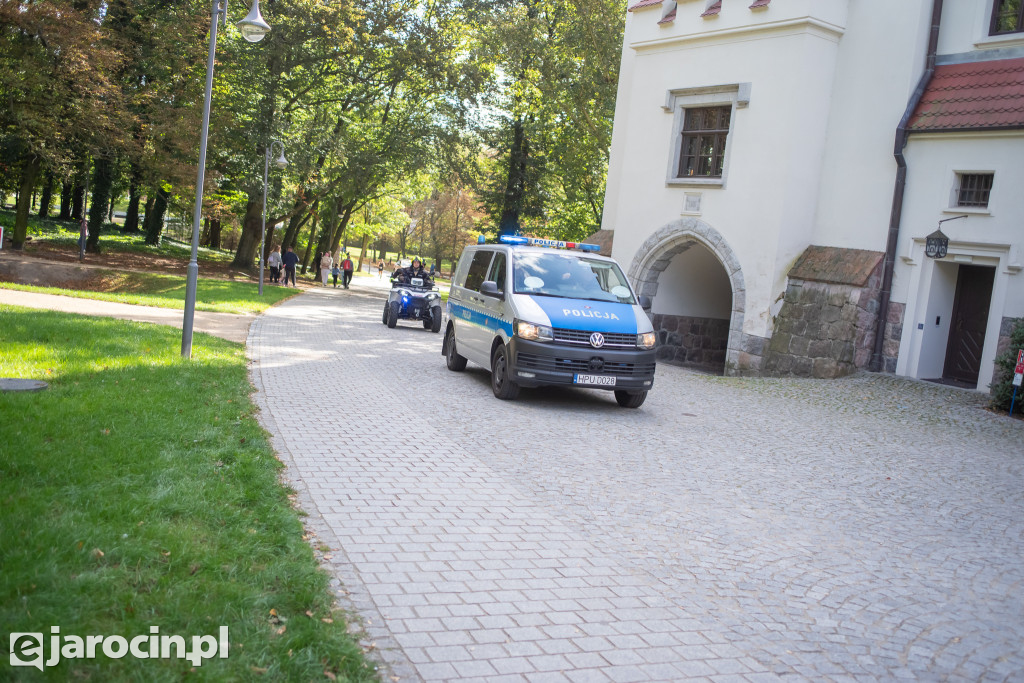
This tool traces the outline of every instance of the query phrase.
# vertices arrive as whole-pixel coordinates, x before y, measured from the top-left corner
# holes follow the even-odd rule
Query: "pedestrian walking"
[[[338,278],[341,273],[341,268],[340,270],[339,264],[335,263],[332,268],[331,272],[333,280],[333,287],[337,288]]]
[[[347,290],[353,276],[353,263],[348,254],[346,253],[341,265],[343,273],[343,285]]]
[[[296,267],[299,262],[299,257],[294,251],[293,247],[289,246],[286,253],[283,255],[282,259],[284,266],[284,272],[285,278],[284,283],[286,287],[290,278],[293,286],[297,287],[296,280]]]
[[[320,266],[323,286],[326,287],[333,265],[333,259],[330,251],[325,251],[320,260]]]
[[[280,252],[280,246],[275,246],[267,260],[267,264],[270,270],[270,279],[271,283],[279,283],[282,263],[282,256]]]

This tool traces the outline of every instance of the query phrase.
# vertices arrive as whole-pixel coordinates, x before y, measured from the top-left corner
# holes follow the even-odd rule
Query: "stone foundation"
[[[708,318],[662,314],[653,314],[652,323],[658,338],[657,360],[671,362],[713,370],[722,371],[725,365],[730,321],[725,319]]]

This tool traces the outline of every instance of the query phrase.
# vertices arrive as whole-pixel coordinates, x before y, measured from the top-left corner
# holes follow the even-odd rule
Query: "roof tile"
[[[937,67],[911,120],[909,128],[912,132],[1024,128],[1024,58],[943,65]]]
[[[661,20],[659,20],[658,24],[665,24],[670,23],[674,21],[676,17],[676,8],[672,8]]]
[[[748,8],[752,10],[757,9],[762,9],[767,8],[771,0],[755,0]]]

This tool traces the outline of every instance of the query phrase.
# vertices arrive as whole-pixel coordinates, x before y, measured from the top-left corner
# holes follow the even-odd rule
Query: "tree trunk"
[[[246,206],[246,211],[243,218],[242,232],[232,265],[234,267],[248,270],[253,267],[259,247],[261,239],[262,205],[262,195],[250,192]]]
[[[129,188],[129,200],[123,230],[126,233],[136,233],[140,232],[139,225],[140,188],[133,175]]]
[[[502,205],[502,211],[499,222],[499,235],[506,235],[515,234],[520,229],[520,217],[525,191],[526,178],[527,142],[522,120],[517,118],[513,126],[513,139],[509,154],[507,182]]]
[[[59,220],[64,221],[70,221],[72,217],[72,198],[74,185],[71,181],[62,183],[60,198],[60,207]]]
[[[72,207],[71,218],[76,221],[80,221],[83,216],[83,210],[85,195],[85,188],[80,179],[76,179],[72,191]]]
[[[200,247],[208,247],[210,238],[211,222],[209,217],[203,217],[203,227],[201,232],[200,243]]]
[[[211,222],[210,238],[209,243],[209,248],[219,250],[221,247],[222,231],[222,223],[220,219],[212,219]]]
[[[338,206],[338,212],[341,216],[335,229],[331,244],[332,248],[332,252],[338,252],[354,209],[354,202],[351,202],[344,206]],[[347,252],[347,245],[343,251]]]
[[[16,208],[16,216],[12,239],[14,250],[23,250],[27,231],[27,225],[31,207],[32,189],[35,185],[41,166],[41,162],[33,156],[25,165],[23,169]]]
[[[282,252],[286,251],[288,247],[296,247],[298,235],[301,228],[309,218],[309,213],[299,209],[306,203],[301,196],[297,196],[293,205],[293,210],[295,212],[290,219],[282,241]]]
[[[356,266],[357,271],[361,271],[363,265],[364,257],[368,243],[369,237],[369,233],[364,233],[361,243],[360,254],[358,261],[357,268]]]
[[[313,250],[313,245],[316,240],[318,221],[319,223],[319,216],[314,209],[312,219],[312,225],[306,250],[305,250],[301,267],[301,273],[305,274],[307,271],[312,250]]]
[[[52,203],[54,179],[52,172],[47,172],[45,175],[43,188],[40,200],[39,212],[38,213],[39,218],[48,219]]]
[[[91,253],[100,253],[99,239],[108,211],[108,206],[113,180],[113,163],[108,159],[100,158],[95,161],[94,168],[91,204],[89,208],[88,235],[86,246],[87,251]]]
[[[147,209],[144,230],[146,234],[145,243],[158,246],[161,240],[164,224],[164,218],[166,211],[168,194],[161,185],[157,187],[154,193],[153,204],[152,210]]]

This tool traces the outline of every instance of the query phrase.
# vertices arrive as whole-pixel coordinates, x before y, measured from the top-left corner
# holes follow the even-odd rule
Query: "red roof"
[[[710,5],[707,9],[701,16],[704,17],[714,16],[719,14],[721,10],[721,0],[715,0],[717,1]]]
[[[627,11],[631,11],[642,8],[655,5],[661,4],[664,0],[638,0],[640,1],[633,4],[628,7]]]
[[[749,6],[749,9],[755,9],[766,8],[772,0],[754,0],[753,4]]]
[[[660,24],[664,24],[673,22],[676,17],[676,8],[672,8],[658,23]]]
[[[909,127],[911,132],[1024,128],[1024,58],[936,66],[937,67],[911,120]]]

